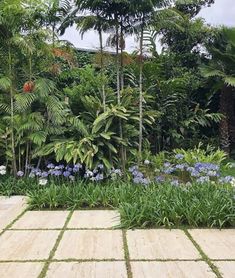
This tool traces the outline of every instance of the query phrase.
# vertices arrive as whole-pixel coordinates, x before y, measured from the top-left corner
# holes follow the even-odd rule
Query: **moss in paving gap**
[[[72,216],[73,212],[74,211],[70,211],[69,215],[68,215],[64,225],[62,229],[57,238],[54,246],[50,252],[49,256],[41,272],[38,277],[38,278],[42,278],[46,277],[46,274],[49,268],[49,266],[53,257],[54,257],[55,253],[62,238],[68,224],[68,223]]]
[[[130,259],[128,246],[126,232],[127,232],[126,230],[122,230],[123,244],[124,249],[125,263],[126,261],[127,276],[128,278],[132,278],[133,277],[131,269]]]
[[[17,220],[19,220],[19,218],[20,218],[29,210],[27,208],[25,209],[11,222],[1,231],[3,232],[0,232],[0,236],[6,231],[10,229]]]
[[[213,263],[210,258],[206,255],[198,243],[196,242],[188,231],[189,230],[184,229],[183,230],[186,235],[190,240],[196,248],[202,257],[203,261],[204,261],[209,265],[211,269],[215,274],[218,278],[223,278],[223,277],[220,273],[218,269]]]

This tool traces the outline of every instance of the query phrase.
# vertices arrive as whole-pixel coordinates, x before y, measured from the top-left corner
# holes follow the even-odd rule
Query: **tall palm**
[[[143,138],[143,101],[144,103],[143,94],[143,71],[144,61],[143,57],[144,53],[144,31],[153,20],[157,8],[162,8],[168,5],[170,1],[166,0],[153,0],[155,1],[149,0],[135,0],[131,1],[132,13],[136,19],[134,24],[139,41],[139,151],[138,149],[139,157],[139,164],[142,158]]]
[[[235,143],[235,128],[234,124],[235,120],[234,105],[234,98],[233,94],[235,91],[235,70],[234,66],[235,60],[235,28],[227,28],[223,27],[220,31],[212,45],[208,46],[208,50],[211,57],[209,64],[202,67],[202,72],[203,76],[208,77],[214,77],[217,82],[217,87],[219,87],[220,93],[220,111],[224,116],[220,123],[220,141],[222,149],[229,154],[231,150],[231,142]]]
[[[67,15],[60,27],[60,33],[63,34],[68,27],[73,25],[74,23],[77,24],[77,28],[79,29],[82,36],[89,30],[94,30],[98,32],[99,38],[100,58],[101,56],[100,62],[100,66],[103,79],[105,79],[104,68],[104,52],[103,37],[103,33],[107,31],[110,27],[109,23],[106,19],[103,13],[102,4],[103,0],[94,2],[92,1],[77,0],[75,9],[71,13]],[[102,89],[103,109],[106,110],[106,100],[105,85],[103,80]]]
[[[15,96],[14,77],[14,61],[13,56],[14,58],[15,39],[19,36],[21,28],[22,21],[24,13],[23,7],[21,5],[21,1],[17,0],[13,1],[9,1],[0,2],[0,12],[1,10],[0,19],[0,36],[1,44],[0,49],[6,54],[2,56],[7,58],[6,59],[3,64],[3,74],[6,76],[0,79],[0,90],[4,91],[8,91],[10,94],[10,119],[11,141],[12,170],[12,171],[15,176],[17,171],[15,148],[14,120],[14,100]],[[7,66],[5,68],[5,62]]]

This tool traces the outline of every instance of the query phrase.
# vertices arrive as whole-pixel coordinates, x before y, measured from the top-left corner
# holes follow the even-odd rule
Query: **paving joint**
[[[68,224],[72,216],[73,212],[74,211],[70,211],[70,212],[67,217],[64,225],[62,229],[57,238],[54,246],[50,252],[49,256],[44,265],[42,269],[40,274],[39,274],[38,278],[42,278],[46,277],[46,274],[49,268],[50,263],[53,258],[61,240]]]
[[[132,278],[133,277],[131,269],[130,257],[129,252],[127,238],[126,234],[126,230],[122,230],[123,246],[124,250],[124,254],[126,266],[127,276],[128,278]]]
[[[198,251],[200,254],[204,262],[208,264],[210,268],[216,276],[218,278],[223,278],[223,277],[219,271],[217,266],[213,264],[212,260],[207,256],[200,246],[194,239],[190,233],[185,229],[181,229],[183,230],[185,234],[189,239]]]

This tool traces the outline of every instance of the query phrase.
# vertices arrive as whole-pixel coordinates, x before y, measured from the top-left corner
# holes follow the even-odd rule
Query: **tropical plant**
[[[210,59],[208,64],[202,67],[202,73],[204,77],[212,77],[216,82],[217,86],[216,90],[220,90],[220,112],[224,116],[220,122],[220,140],[221,148],[229,154],[230,154],[231,150],[231,144],[235,144],[234,129],[234,122],[235,118],[234,107],[234,98],[235,76],[234,64],[235,60],[235,28],[227,28],[223,27],[218,33],[213,43],[208,45],[208,50],[210,55]]]

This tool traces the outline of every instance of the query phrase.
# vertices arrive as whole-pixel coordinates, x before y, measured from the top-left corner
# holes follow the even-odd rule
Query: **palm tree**
[[[157,8],[161,8],[166,7],[169,1],[165,0],[145,0],[141,1],[138,0],[131,1],[132,13],[136,19],[134,24],[139,41],[139,146],[138,150],[139,156],[139,164],[142,159],[143,137],[143,101],[144,103],[143,94],[143,74],[144,58],[143,60],[144,52],[144,31],[147,26],[153,21],[155,13]]]
[[[103,33],[108,31],[110,27],[108,20],[106,20],[103,14],[102,5],[102,1],[92,1],[76,0],[76,7],[64,20],[59,29],[62,35],[68,27],[73,25],[74,23],[77,24],[77,28],[79,29],[82,36],[88,31],[93,29],[98,32],[99,38],[100,57],[101,57],[100,61],[100,65],[101,73],[103,78],[102,91],[103,106],[104,112],[106,109],[106,102],[105,83],[104,78],[105,80],[104,63],[104,52],[103,37]],[[81,15],[77,15],[80,11]],[[88,14],[83,14],[88,12]]]
[[[235,144],[235,128],[234,124],[235,120],[234,105],[234,96],[233,94],[235,90],[235,70],[234,66],[235,60],[235,28],[229,28],[223,27],[217,35],[213,44],[208,46],[208,50],[211,57],[209,64],[202,67],[202,73],[204,77],[211,77],[215,78],[216,83],[219,88],[220,92],[220,111],[224,116],[220,123],[220,143],[223,150],[229,154],[231,150],[231,142]]]
[[[11,141],[12,170],[13,174],[16,175],[17,171],[16,159],[15,148],[14,120],[14,100],[16,91],[14,85],[14,60],[13,60],[15,44],[15,40],[19,35],[21,27],[23,17],[24,13],[23,8],[20,1],[14,1],[13,3],[10,1],[5,1],[0,4],[1,15],[0,20],[0,30],[1,50],[6,54],[2,57],[6,57],[6,63],[7,67],[2,69],[5,75],[0,81],[0,90],[4,91],[8,91],[10,94],[10,119]],[[5,65],[3,62],[3,67]]]

